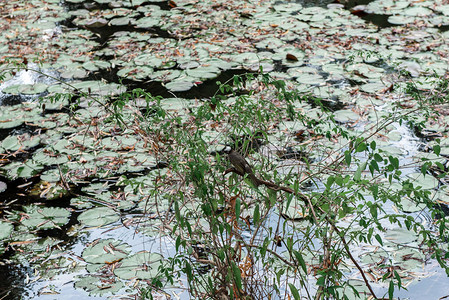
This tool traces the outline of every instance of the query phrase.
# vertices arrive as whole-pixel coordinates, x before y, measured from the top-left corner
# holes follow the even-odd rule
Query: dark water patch
[[[28,101],[30,97],[29,96],[21,95],[12,95],[6,94],[0,97],[0,104],[6,106],[11,106],[15,105]]]
[[[381,28],[393,27],[395,25],[388,22],[389,15],[378,14],[368,13],[363,10],[363,6],[373,2],[373,0],[341,0],[336,2],[343,4],[346,9],[352,12],[352,14],[359,16],[360,18]],[[358,9],[354,10],[357,6],[362,6]]]
[[[28,277],[32,277],[32,269],[16,265],[9,264],[5,264],[2,262],[3,258],[0,262],[0,299],[26,299],[27,296],[29,296],[26,286],[24,283]],[[8,253],[1,258],[10,256],[10,254]]]
[[[436,220],[437,219],[441,219],[449,216],[449,206],[445,204],[439,203],[435,203],[435,208],[437,208],[439,212],[435,215]]]
[[[109,69],[90,73],[86,80],[104,80],[106,81],[124,85],[130,90],[137,89],[141,89],[149,93],[153,96],[160,96],[164,98],[170,98],[174,96],[187,99],[209,98],[217,94],[218,89],[217,80],[223,83],[228,82],[232,87],[233,83],[231,79],[236,75],[251,74],[256,74],[258,73],[242,69],[234,69],[223,71],[220,75],[215,78],[203,81],[198,80],[198,81],[190,90],[183,92],[171,92],[166,88],[162,82],[149,80],[150,81],[137,81],[117,76],[118,68],[111,68]],[[241,91],[237,93],[240,94],[245,93],[245,91]]]
[[[444,25],[437,27],[440,32],[444,32],[449,31],[449,25]]]
[[[143,28],[138,28],[134,26],[130,25],[112,26],[107,25],[102,27],[96,28],[83,27],[84,29],[88,29],[94,33],[99,37],[96,41],[102,45],[100,48],[95,50],[99,50],[105,46],[105,44],[111,36],[117,32],[136,32],[149,34],[153,37],[159,37],[167,39],[176,39],[168,31],[164,30],[159,27]]]
[[[29,134],[32,136],[41,134],[45,132],[47,130],[40,128],[36,129],[36,127],[34,126],[28,125],[24,123],[24,124],[18,126],[13,128],[0,129],[0,139],[3,140],[9,135],[13,136],[25,134]]]
[[[363,18],[362,19],[375,25],[379,27],[380,28],[386,28],[396,26],[396,25],[389,23],[388,20],[389,16],[388,15],[374,14],[367,14],[359,17]]]

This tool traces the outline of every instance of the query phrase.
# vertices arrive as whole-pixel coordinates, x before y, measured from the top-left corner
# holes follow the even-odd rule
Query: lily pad
[[[118,221],[120,217],[119,213],[110,208],[106,207],[99,207],[95,208],[89,209],[81,213],[78,217],[78,221],[82,223],[83,225],[88,226],[96,227],[97,226],[102,226]]]
[[[128,280],[134,278],[144,280],[150,280],[161,275],[159,269],[163,262],[163,256],[157,253],[151,253],[147,251],[141,251],[131,256],[124,258],[121,262],[120,266],[113,271],[115,275],[122,279]]]
[[[112,239],[100,239],[102,240],[97,240],[86,248],[83,250],[82,257],[86,262],[94,264],[99,264],[110,263],[127,257],[130,251],[130,247],[128,244]]]
[[[180,80],[175,80],[166,84],[165,87],[169,90],[173,92],[181,92],[190,90],[194,85],[193,82],[186,81]]]
[[[14,228],[12,224],[0,221],[0,242],[4,240],[9,238]]]
[[[59,226],[67,224],[69,220],[70,213],[67,209],[55,207],[45,207],[33,206],[29,206],[24,208],[26,214],[24,219],[20,222],[25,226],[29,228],[36,229],[42,229],[59,228]]]

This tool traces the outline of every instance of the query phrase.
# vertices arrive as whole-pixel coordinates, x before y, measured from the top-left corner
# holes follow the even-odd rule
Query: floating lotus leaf
[[[18,139],[17,136],[8,136],[2,141],[1,145],[3,149],[10,151],[16,151],[20,148],[20,144]]]
[[[110,293],[114,294],[121,290],[124,286],[123,282],[119,280],[114,280],[109,278],[106,280],[101,278],[101,276],[93,275],[86,275],[81,277],[78,277],[74,284],[76,288],[80,288],[86,290],[92,296],[102,296],[106,294]]]
[[[131,67],[125,67],[121,69],[117,72],[117,75],[121,77],[128,78],[135,80],[139,80],[147,78],[152,76],[154,72],[154,69],[148,66],[135,66]]]
[[[59,169],[52,169],[43,172],[40,177],[41,180],[47,182],[55,183],[61,180],[60,173]]]
[[[16,85],[11,85],[3,89],[2,92],[6,94],[11,94],[16,95],[20,94],[19,89],[22,86],[18,84]]]
[[[18,91],[20,94],[31,95],[44,93],[47,89],[48,86],[46,84],[42,83],[38,83],[34,84],[25,84],[21,85],[18,87]]]
[[[25,178],[29,178],[38,174],[43,168],[43,166],[31,160],[28,160],[24,162],[13,162],[7,165],[1,168],[7,171],[6,175],[10,179],[17,179],[18,177]]]
[[[92,201],[85,197],[75,197],[77,198],[72,198],[70,201],[70,205],[75,207],[78,209],[87,209],[93,207]]]
[[[80,67],[76,68],[70,68],[61,73],[61,77],[65,79],[75,79],[75,78],[79,79],[87,77],[88,73],[83,69]]]
[[[272,49],[274,50],[279,48],[285,44],[283,41],[275,37],[268,37],[270,38],[265,38],[260,41],[254,45],[258,48],[267,49]]]
[[[114,269],[114,274],[118,277],[125,280],[129,280],[134,278],[139,279],[146,280],[150,280],[160,275],[159,268],[163,262],[163,256],[157,253],[151,253],[147,251],[142,251],[130,256],[123,259],[119,267]]]
[[[69,220],[70,213],[67,209],[55,207],[41,207],[32,205],[34,206],[25,206],[24,209],[27,216],[21,222],[21,224],[29,228],[36,229],[43,229],[58,228],[63,225],[67,224]]]
[[[164,62],[162,65],[161,64],[159,68],[164,69],[170,69],[175,67],[177,63],[175,62],[177,61],[166,61],[168,62]]]
[[[49,22],[45,20],[43,22],[41,19],[41,21],[30,23],[27,24],[27,28],[31,29],[50,30],[54,29],[56,26],[57,25],[53,22]]]
[[[173,92],[181,92],[190,90],[193,86],[193,82],[180,80],[175,80],[166,84],[165,87],[169,90]]]
[[[380,81],[376,82],[372,82],[364,84],[360,86],[360,90],[361,90],[368,93],[373,93],[373,94],[385,91],[388,88],[387,83],[384,83]]]
[[[155,56],[154,54],[150,53],[146,53],[140,55],[135,58],[134,62],[136,65],[140,65],[149,66],[154,68],[158,68],[162,66],[163,62],[163,60],[162,59]]]
[[[344,289],[337,292],[338,294],[338,298],[342,299],[344,298],[348,300],[367,299],[368,299],[372,296],[369,290],[369,289],[363,280],[351,279],[350,278],[347,282],[348,285],[345,285]],[[355,288],[356,292],[354,290]]]
[[[78,217],[78,221],[85,226],[89,226],[93,227],[102,226],[118,221],[120,217],[119,213],[110,208],[106,207],[99,207],[95,208],[89,209],[81,213]]]
[[[96,241],[84,249],[82,254],[82,258],[88,263],[95,264],[99,264],[110,263],[127,257],[130,251],[130,247],[128,244],[112,239],[101,239]]]
[[[237,55],[233,57],[233,61],[237,62],[243,65],[252,65],[259,62],[260,60],[259,55],[258,57],[257,53],[247,52],[249,53],[242,53]]]
[[[152,72],[149,76],[150,79],[157,81],[166,82],[170,82],[180,78],[179,80],[181,80],[180,76],[184,75],[182,79],[182,80],[187,81],[185,76],[185,72],[175,69],[171,69],[169,70],[161,70]]]
[[[387,154],[394,155],[404,155],[407,151],[404,149],[394,146],[383,146],[379,148]]]
[[[334,119],[338,122],[342,123],[351,122],[357,121],[360,117],[359,115],[351,110],[340,110],[334,112]]]
[[[221,71],[216,67],[211,66],[207,67],[200,67],[193,69],[187,69],[186,72],[187,75],[195,78],[199,78],[201,80],[205,80],[209,79],[216,78]]]
[[[80,90],[85,93],[89,93],[101,95],[112,95],[119,94],[125,91],[126,89],[123,85],[112,83],[105,83],[101,81],[85,81],[81,82],[73,83],[72,85],[76,88]]]
[[[324,83],[324,79],[321,75],[317,74],[307,73],[305,73],[298,77],[297,77],[296,81],[302,84],[313,85],[320,85]]]
[[[0,193],[5,192],[3,191],[7,190],[7,184],[5,182],[1,181],[0,182]]]
[[[179,67],[182,69],[191,69],[196,68],[200,66],[200,63],[196,61],[192,61],[188,60],[190,61],[184,62],[179,64]]]
[[[48,87],[47,91],[50,93],[61,93],[59,94],[68,93],[70,90],[71,92],[71,87],[65,84],[57,83],[59,84],[54,84]]]
[[[2,241],[6,239],[9,239],[11,234],[12,233],[14,228],[12,224],[0,221],[0,245]],[[1,254],[1,250],[0,252]]]
[[[275,65],[273,63],[266,61],[262,61],[262,62],[255,64],[249,66],[248,68],[250,71],[257,72],[261,70],[263,71],[261,72],[267,73],[272,71],[275,69]]]
[[[402,247],[402,248],[394,252],[393,256],[394,256],[395,263],[405,270],[409,272],[413,270],[419,269],[423,268],[426,260],[424,254],[416,249],[406,247]]]
[[[121,17],[110,20],[109,25],[114,26],[124,26],[132,24],[136,22],[135,19],[131,18],[128,16],[124,17]]]
[[[91,19],[83,19],[85,20],[79,19],[75,19],[74,22],[75,24],[85,26],[88,28],[100,28],[105,26],[109,23],[108,22],[106,19],[102,18],[93,18]]]
[[[439,186],[439,182],[436,178],[431,175],[428,174],[424,175],[421,173],[412,173],[407,175],[407,177],[411,180],[415,187],[416,186],[420,186],[424,189],[433,189]]]
[[[422,211],[426,208],[426,205],[422,203],[421,204],[417,204],[412,197],[412,199],[407,198],[403,198],[402,200],[401,198],[402,211],[406,212],[407,213],[412,213]]]
[[[59,153],[54,152],[50,149],[39,149],[34,153],[33,157],[33,161],[42,165],[50,165],[63,164],[69,161],[67,155]]]
[[[141,18],[136,21],[135,22],[135,26],[138,28],[151,28],[159,25],[160,21],[160,19],[156,17],[152,16],[148,17],[145,17]]]
[[[388,22],[395,25],[402,25],[412,23],[416,20],[415,19],[414,17],[399,15],[393,15],[388,18]]]
[[[384,70],[384,69],[372,66],[372,65],[367,64],[363,63],[358,63],[360,64],[354,64],[347,67],[347,70],[354,73],[359,76],[361,76],[367,78],[379,78],[383,76]]]
[[[384,260],[388,261],[390,258],[389,259],[389,254],[386,250],[379,248],[378,248],[374,251],[369,251],[360,255],[361,261],[362,263],[378,265],[384,263]]]
[[[412,230],[408,230],[405,228],[393,228],[388,230],[385,234],[385,239],[392,242],[392,243],[399,244],[408,244],[414,242],[418,240],[418,237],[416,233]]]

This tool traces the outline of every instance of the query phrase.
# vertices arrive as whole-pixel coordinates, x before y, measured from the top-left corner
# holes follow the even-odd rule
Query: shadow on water
[[[188,99],[209,98],[215,95],[218,89],[217,81],[224,83],[229,81],[229,84],[232,85],[232,78],[236,75],[241,75],[250,73],[255,74],[257,73],[242,69],[233,69],[221,72],[216,78],[203,81],[198,81],[190,90],[183,92],[171,92],[166,88],[162,82],[156,81],[136,81],[128,79],[123,79],[117,76],[117,69],[110,69],[92,73],[88,76],[87,80],[106,80],[106,81],[125,85],[129,90],[136,89],[142,89],[154,96],[160,96],[165,98],[178,97]]]

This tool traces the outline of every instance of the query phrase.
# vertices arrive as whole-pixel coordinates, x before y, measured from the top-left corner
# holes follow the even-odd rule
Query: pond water
[[[97,128],[96,119],[104,121],[102,107],[82,98],[77,110],[86,126],[70,121],[69,100],[38,102],[39,98],[73,88],[102,96],[113,94],[112,99],[125,89],[141,88],[155,96],[163,96],[166,109],[180,113],[215,95],[217,91],[216,81],[224,82],[244,73],[257,74],[259,67],[303,91],[330,100],[337,121],[356,132],[364,132],[382,116],[392,111],[392,101],[405,97],[402,93],[389,94],[390,84],[396,80],[397,68],[407,72],[426,89],[427,68],[432,67],[438,75],[447,75],[447,51],[443,43],[448,36],[438,30],[448,22],[446,11],[426,1],[418,4],[401,1],[396,4],[385,1],[346,1],[336,5],[333,1],[262,2],[258,5],[220,2],[204,3],[185,1],[164,2],[136,1],[35,1],[2,7],[18,25],[2,37],[3,41],[17,41],[17,48],[0,48],[3,54],[12,52],[30,68],[6,76],[0,87],[0,101],[5,109],[1,118],[4,181],[9,186],[2,196],[0,216],[9,222],[0,223],[4,232],[15,230],[0,249],[0,299],[63,299],[96,297],[104,300],[119,290],[129,298],[139,294],[139,282],[124,275],[115,281],[115,270],[100,270],[98,258],[86,254],[100,244],[108,255],[107,264],[142,253],[156,253],[168,258],[175,255],[175,236],[160,234],[154,211],[147,211],[143,200],[160,174],[168,171],[146,148],[147,142],[133,136],[132,130],[117,135],[118,129],[109,124]],[[436,179],[420,178],[416,166],[406,168],[428,152],[422,151],[435,133],[447,134],[444,116],[439,123],[428,123],[428,140],[417,138],[407,124],[392,123],[379,137],[377,143],[385,152],[400,156],[404,176],[410,176],[437,194]],[[443,271],[437,268],[432,259],[427,266],[408,274],[411,279],[408,291],[400,290],[395,296],[406,297],[429,294],[438,298],[449,294],[449,288],[436,282],[448,279]],[[168,289],[169,293],[183,299],[188,299],[187,280],[183,276],[177,286]],[[63,171],[71,175],[73,195],[65,194],[58,185]],[[134,191],[130,185],[121,185],[124,176],[142,182],[141,191]],[[293,142],[278,141],[259,152],[269,154]],[[273,208],[265,228],[279,226],[279,212]],[[432,222],[425,209],[409,213],[424,222]],[[317,107],[306,103],[300,108],[318,115]],[[299,124],[285,122],[285,131],[297,131]],[[366,5],[366,10],[352,15],[349,11],[358,5]],[[322,189],[324,184],[318,180],[310,192]],[[376,291],[382,294],[388,289],[383,285],[375,285]],[[362,257],[370,247],[353,250]],[[108,286],[97,278],[111,278]],[[44,57],[42,64],[29,62]],[[382,52],[383,58],[374,57],[376,52]],[[100,150],[92,149],[94,143],[101,146]],[[18,108],[13,106],[23,102],[26,106]],[[388,206],[387,213],[398,208]],[[356,276],[352,269],[347,273]]]

